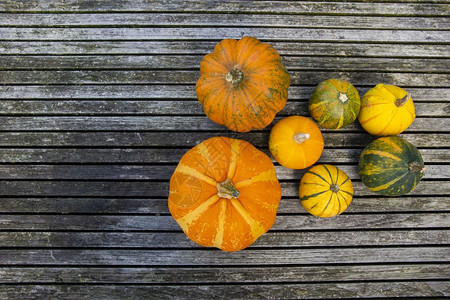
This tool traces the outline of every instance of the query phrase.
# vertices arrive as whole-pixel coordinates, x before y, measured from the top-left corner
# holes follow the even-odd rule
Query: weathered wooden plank
[[[117,11],[126,12],[220,12],[230,13],[237,12],[253,13],[304,14],[346,14],[369,15],[406,15],[421,16],[436,15],[448,15],[448,6],[444,4],[420,3],[383,3],[383,5],[374,5],[370,3],[358,2],[349,2],[345,3],[335,2],[322,2],[318,1],[312,2],[277,1],[277,5],[266,1],[225,1],[216,0],[205,2],[200,0],[185,2],[180,2],[175,0],[163,1],[150,1],[145,0],[131,1],[115,1],[113,0],[103,1],[97,5],[93,5],[89,2],[76,0],[65,0],[53,1],[47,0],[41,1],[35,0],[31,1],[27,0],[12,1],[8,0],[2,0],[0,3],[2,9],[8,12],[18,11],[23,12],[27,11],[32,12],[115,12]]]
[[[213,267],[209,268],[108,268],[92,267],[86,268],[36,267],[32,268],[28,267],[19,268],[15,267],[0,268],[0,283],[18,284],[23,283],[108,283],[113,282],[117,284],[124,283],[128,284],[133,283],[139,284],[148,283],[165,283],[169,282],[178,283],[239,283],[270,282],[274,283],[297,282],[356,281],[391,280],[432,280],[447,279],[449,266],[437,264],[405,264],[403,265],[327,266],[310,266],[268,267],[262,268],[258,267],[222,268]]]
[[[107,13],[72,14],[12,13],[3,13],[0,22],[0,26],[35,26],[39,27],[44,26],[121,26],[125,27],[136,26],[230,26],[230,24],[242,26],[275,27],[287,27],[344,28],[354,28],[365,29],[369,28],[404,29],[440,29],[449,27],[449,21],[445,18],[421,17],[407,18],[403,17],[369,16],[360,15],[356,16],[312,15],[302,15],[302,16],[286,14],[243,14],[239,13],[231,14],[215,13],[217,14],[192,13]]]
[[[13,198],[3,197],[0,203],[0,213],[19,213],[88,214],[168,214],[167,198],[148,199],[144,198],[113,198],[105,196],[95,198],[89,197],[85,198],[63,197],[48,198],[42,197],[15,197]],[[396,198],[376,196],[362,198],[356,195],[346,212],[353,213],[383,213],[387,212],[391,213],[398,212],[404,213],[411,212],[441,212],[450,210],[450,197],[446,196],[437,197],[427,196],[414,196],[394,197]],[[303,212],[300,207],[298,195],[287,197],[282,197],[277,213],[284,213]]]
[[[274,40],[281,41],[313,41],[368,42],[388,42],[397,43],[401,42],[418,43],[447,43],[450,39],[450,32],[442,30],[423,31],[386,29],[368,29],[364,30],[354,29],[341,29],[337,30],[330,28],[284,28],[240,27],[236,28],[224,27],[197,28],[181,27],[164,27],[156,28],[152,27],[124,28],[34,28],[0,27],[0,36],[3,41],[33,40],[44,41],[68,41],[72,40],[81,41],[114,40],[180,40],[206,40],[228,38],[240,39],[244,36],[253,36],[270,41]]]
[[[167,197],[169,188],[168,182],[126,181],[119,181],[115,182],[107,181],[40,181],[24,180],[16,181],[4,180],[0,182],[0,196],[6,197],[19,196],[45,196],[78,197]],[[408,195],[450,195],[450,185],[445,184],[441,181],[426,181],[421,183]],[[281,182],[283,192],[283,196],[296,197],[298,193],[298,182]],[[353,181],[354,194],[360,196],[375,196],[376,194],[367,189],[360,181]]]
[[[169,85],[63,85],[4,85],[0,86],[0,99],[43,99],[47,100],[56,99],[68,99],[66,100],[81,99],[90,100],[97,99],[108,100],[121,99],[135,100],[142,99],[161,99],[165,100],[172,99],[186,99],[193,100],[197,99],[194,85],[174,85]],[[432,102],[450,102],[450,88],[446,87],[439,88],[433,87],[412,87],[408,84],[402,86],[413,96],[415,101]],[[289,93],[289,100],[308,100],[315,86],[322,81],[330,78],[330,74],[323,72],[323,78],[317,78],[317,81],[311,86],[290,86],[288,91]],[[361,86],[357,84],[359,79],[354,82],[360,94],[363,95],[374,85],[366,86]]]
[[[139,100],[67,100],[63,101],[51,100],[40,101],[36,100],[4,100],[0,102],[0,115],[179,115],[204,115],[203,106],[198,101],[178,100],[159,101]],[[444,102],[428,102],[426,103],[414,101],[416,117],[446,117],[450,116],[450,103]],[[308,104],[307,100],[299,101],[292,100],[287,102],[286,106],[279,112],[278,116],[303,115],[308,115]]]
[[[22,41],[18,42],[10,41],[0,41],[0,54],[6,54],[10,55],[18,54],[22,55],[26,54],[33,55],[37,54],[64,55],[94,54],[99,55],[112,55],[135,54],[143,55],[154,54],[185,54],[190,55],[194,54],[203,55],[212,51],[217,42],[205,41],[200,42],[184,41],[99,41],[91,42],[69,41],[50,42],[44,41]],[[361,57],[367,56],[371,57],[388,58],[405,57],[440,58],[449,57],[448,51],[448,45],[414,44],[391,44],[387,47],[383,44],[372,43],[368,42],[364,43],[342,43],[330,41],[326,43],[322,42],[297,42],[269,41],[281,55],[325,56],[348,57],[354,56]]]
[[[143,216],[119,216],[97,215],[13,215],[1,214],[0,219],[0,225],[3,230],[40,230],[53,231],[57,230],[72,231],[86,230],[95,231],[112,231],[116,230],[125,231],[167,231],[180,230],[179,226],[171,216],[164,215],[156,216],[149,215]],[[272,230],[307,230],[384,229],[402,229],[409,228],[414,229],[423,228],[450,227],[450,219],[447,213],[420,213],[412,214],[408,213],[388,214],[343,214],[336,218],[318,218],[307,213],[298,202],[297,210],[290,213],[304,213],[300,215],[278,215]]]
[[[63,162],[66,164],[99,164],[103,163],[128,164],[171,163],[177,163],[190,148],[180,149],[160,149],[156,148],[150,149],[67,149],[47,149],[33,148],[29,149],[9,148],[0,148],[0,163],[12,163],[16,164],[27,163],[59,163]],[[319,163],[354,163],[358,162],[361,149],[333,149],[325,148],[318,162]],[[420,152],[426,164],[431,163],[447,163],[450,159],[450,151],[443,149],[420,149]],[[270,152],[266,147],[261,150],[275,161],[271,156]]]
[[[21,232],[0,232],[0,247],[15,248],[97,248],[162,248],[166,249],[175,248],[203,248],[193,242],[181,231],[173,232],[144,233],[140,232],[37,232]],[[436,230],[411,229],[407,230],[348,231],[320,231],[310,232],[306,231],[286,232],[278,232],[271,230],[259,238],[250,248],[258,249],[262,247],[267,248],[329,247],[383,246],[426,245],[446,245],[450,236],[450,230]],[[0,267],[0,283],[3,283],[2,272]]]
[[[257,147],[266,148],[269,135],[268,131],[260,132],[238,133],[225,130],[218,132],[190,132],[188,133],[175,131],[170,133],[164,132],[0,132],[0,147],[57,147],[118,148],[153,147],[192,147],[201,142],[209,138],[216,136],[225,136],[245,140]],[[365,133],[323,132],[323,136],[327,143],[327,148],[362,148],[375,139],[375,137]],[[450,134],[442,133],[416,133],[410,134],[406,133],[399,135],[419,148],[437,148],[450,147]]]
[[[195,131],[199,130],[215,132],[221,132],[226,130],[226,127],[215,123],[205,116],[153,116],[149,117],[139,116],[36,116],[4,116],[0,125],[0,131],[88,131]],[[450,123],[447,118],[416,118],[412,124],[405,131],[406,133],[419,132],[450,132]],[[352,131],[364,132],[359,123],[355,122],[344,128],[340,129],[341,132]],[[272,128],[269,126],[261,131],[268,131]],[[283,117],[276,117],[274,122],[278,121]],[[324,132],[331,130],[323,129]]]
[[[160,69],[164,70],[173,69],[189,69],[198,70],[203,55],[131,55],[97,55],[69,56],[65,55],[61,56],[4,56],[0,62],[0,70],[4,69],[11,70],[27,70],[27,72],[34,70],[94,70],[110,69],[119,70],[124,69],[139,70],[148,69],[155,70]],[[286,56],[283,61],[289,71],[306,70],[313,70],[316,72],[320,70],[341,71],[368,71],[368,70],[396,72],[447,72],[449,65],[445,59],[427,58],[401,58],[347,57],[320,57]],[[7,73],[14,78],[15,73]],[[25,73],[17,73],[19,78]],[[30,80],[28,76],[23,78]]]
[[[121,266],[125,265],[132,266],[213,266],[242,265],[242,261],[249,265],[257,265],[266,266],[274,264],[280,265],[289,264],[316,264],[325,265],[329,264],[366,263],[392,263],[443,262],[447,260],[450,253],[450,249],[445,247],[371,247],[369,248],[354,248],[340,249],[332,248],[310,249],[251,249],[231,253],[213,249],[173,250],[137,250],[133,249],[121,250],[70,250],[66,249],[40,250],[0,250],[0,259],[3,265],[63,265],[68,266],[72,265]]]
[[[32,85],[43,84],[144,84],[150,83],[155,84],[195,84],[199,76],[199,71],[168,71],[154,70],[150,71],[146,70],[130,71],[86,71],[0,71],[0,81],[6,84],[28,84]],[[450,74],[412,73],[359,72],[333,71],[308,71],[294,72],[290,71],[290,79],[292,85],[316,85],[322,81],[329,78],[342,78],[361,85],[375,85],[381,82],[403,86],[408,85],[419,86],[448,87],[450,80]]]
[[[117,285],[113,286],[103,285],[99,286],[93,285],[30,285],[6,286],[0,289],[0,295],[4,298],[15,298],[20,295],[21,299],[49,298],[68,299],[78,298],[101,299],[149,298],[166,299],[248,299],[260,298],[265,299],[323,299],[339,297],[347,298],[398,297],[444,297],[449,295],[448,286],[449,282],[441,281],[426,281],[422,282],[384,282],[356,283],[286,284],[235,285],[229,286],[224,285],[174,286],[149,286]]]
[[[0,288],[0,297],[7,299],[13,298],[30,299],[42,298],[77,299],[87,298],[92,299],[141,299],[145,298],[168,299],[253,299],[257,298],[266,299],[326,299],[339,297],[348,298],[370,298],[375,297],[382,298],[406,297],[444,297],[450,294],[448,287],[449,282],[443,281],[419,281],[417,282],[375,282],[353,283],[324,283],[316,284],[310,283],[302,284],[282,284],[234,285],[230,286],[222,285],[175,286],[171,285],[155,286],[111,285],[13,285]]]
[[[47,179],[52,180],[136,180],[140,181],[155,180],[169,180],[176,167],[176,164],[164,165],[90,165],[85,164],[81,165],[67,165],[69,164],[53,165],[42,164],[34,165],[22,165],[8,164],[6,165],[0,165],[0,180],[12,180],[16,179],[25,180],[43,180]],[[450,171],[447,165],[443,164],[437,165],[427,165],[424,174],[423,179],[450,179]],[[290,169],[277,165],[275,168],[279,180],[293,180],[300,179],[308,169],[296,170]],[[359,179],[358,164],[346,165],[333,164],[346,173],[352,180]]]

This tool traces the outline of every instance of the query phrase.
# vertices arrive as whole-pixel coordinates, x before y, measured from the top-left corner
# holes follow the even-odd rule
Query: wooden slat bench
[[[349,298],[446,298],[450,295],[450,0],[279,1],[164,1],[0,0],[0,299],[314,299]],[[428,168],[423,180],[411,194],[389,199],[370,192],[359,179],[357,165],[361,150],[375,138],[364,131],[357,122],[341,130],[323,130],[325,149],[319,162],[334,164],[346,172],[354,182],[355,196],[348,210],[334,219],[320,219],[308,214],[298,200],[298,182],[306,170],[289,170],[274,162],[283,192],[275,226],[248,249],[233,253],[198,246],[188,239],[170,215],[167,204],[170,177],[182,155],[193,146],[212,136],[225,136],[247,140],[270,156],[267,145],[271,124],[267,129],[237,134],[209,121],[195,95],[200,60],[222,39],[254,36],[273,45],[280,53],[291,77],[288,103],[274,121],[292,115],[308,115],[307,102],[314,87],[323,80],[334,77],[346,79],[353,83],[361,95],[378,83],[396,84],[410,92],[415,102],[417,119],[401,136],[418,147]]]

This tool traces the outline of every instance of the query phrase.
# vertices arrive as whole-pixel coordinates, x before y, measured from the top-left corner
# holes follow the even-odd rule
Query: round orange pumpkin
[[[170,180],[170,190],[168,202],[169,209],[173,217],[191,240],[203,246],[219,248],[226,251],[235,251],[243,249],[252,244],[256,239],[269,230],[275,221],[277,210],[281,196],[281,188],[276,176],[275,169],[269,157],[246,141],[224,137],[213,137],[199,144],[187,152],[181,159]]]
[[[323,137],[319,128],[314,121],[306,117],[300,116],[291,116],[281,120],[275,124],[271,131],[269,139],[269,149],[276,160],[282,165],[288,168],[295,169],[302,169],[310,166],[316,162],[320,157],[323,151],[324,145]]]
[[[205,56],[200,63],[200,77],[197,82],[196,89],[198,100],[202,105],[207,116],[214,122],[225,126],[231,130],[241,132],[247,132],[253,129],[262,129],[271,123],[275,116],[286,104],[290,79],[287,71],[278,53],[270,44],[262,43],[254,37],[245,37],[240,40],[226,39],[217,44],[213,52]]]
[[[411,95],[401,88],[393,85],[379,84],[366,93],[361,100],[361,107],[358,119],[362,127],[371,134],[379,136],[384,135],[396,135],[401,133],[411,125],[415,118],[415,109]]]
[[[316,165],[305,173],[301,180],[299,188],[299,196],[303,207],[311,214],[320,217],[333,217],[338,215],[347,209],[352,200],[353,194],[353,187],[351,181],[345,172],[334,166],[324,164],[326,165]]]

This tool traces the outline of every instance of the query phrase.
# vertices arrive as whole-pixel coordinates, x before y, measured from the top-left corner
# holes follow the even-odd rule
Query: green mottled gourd
[[[422,157],[416,147],[400,137],[394,136],[388,136],[379,138],[367,145],[360,156],[359,165],[359,174],[363,183],[371,190],[382,195],[389,196],[401,196],[409,193],[415,188],[422,178],[425,169]]]

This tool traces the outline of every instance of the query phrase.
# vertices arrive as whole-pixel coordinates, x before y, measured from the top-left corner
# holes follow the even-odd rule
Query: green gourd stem
[[[339,192],[340,188],[339,185],[335,184],[331,184],[333,185],[330,185],[330,190],[335,193]]]
[[[243,72],[240,70],[236,68],[230,71],[229,71],[225,77],[226,81],[227,81],[233,85],[236,85],[243,81]]]
[[[407,101],[411,99],[411,95],[408,93],[402,98],[398,99],[394,102],[397,107],[400,107],[404,105]]]
[[[418,172],[423,173],[426,169],[425,167],[416,162],[413,162],[408,164],[408,168],[410,172]]]
[[[300,144],[305,141],[309,139],[310,138],[310,134],[308,133],[300,133],[302,132],[298,133],[293,136],[293,140],[298,144]]]
[[[218,196],[222,198],[230,199],[239,197],[240,193],[234,186],[231,180],[230,179],[226,179],[224,182],[220,183],[217,184]]]

